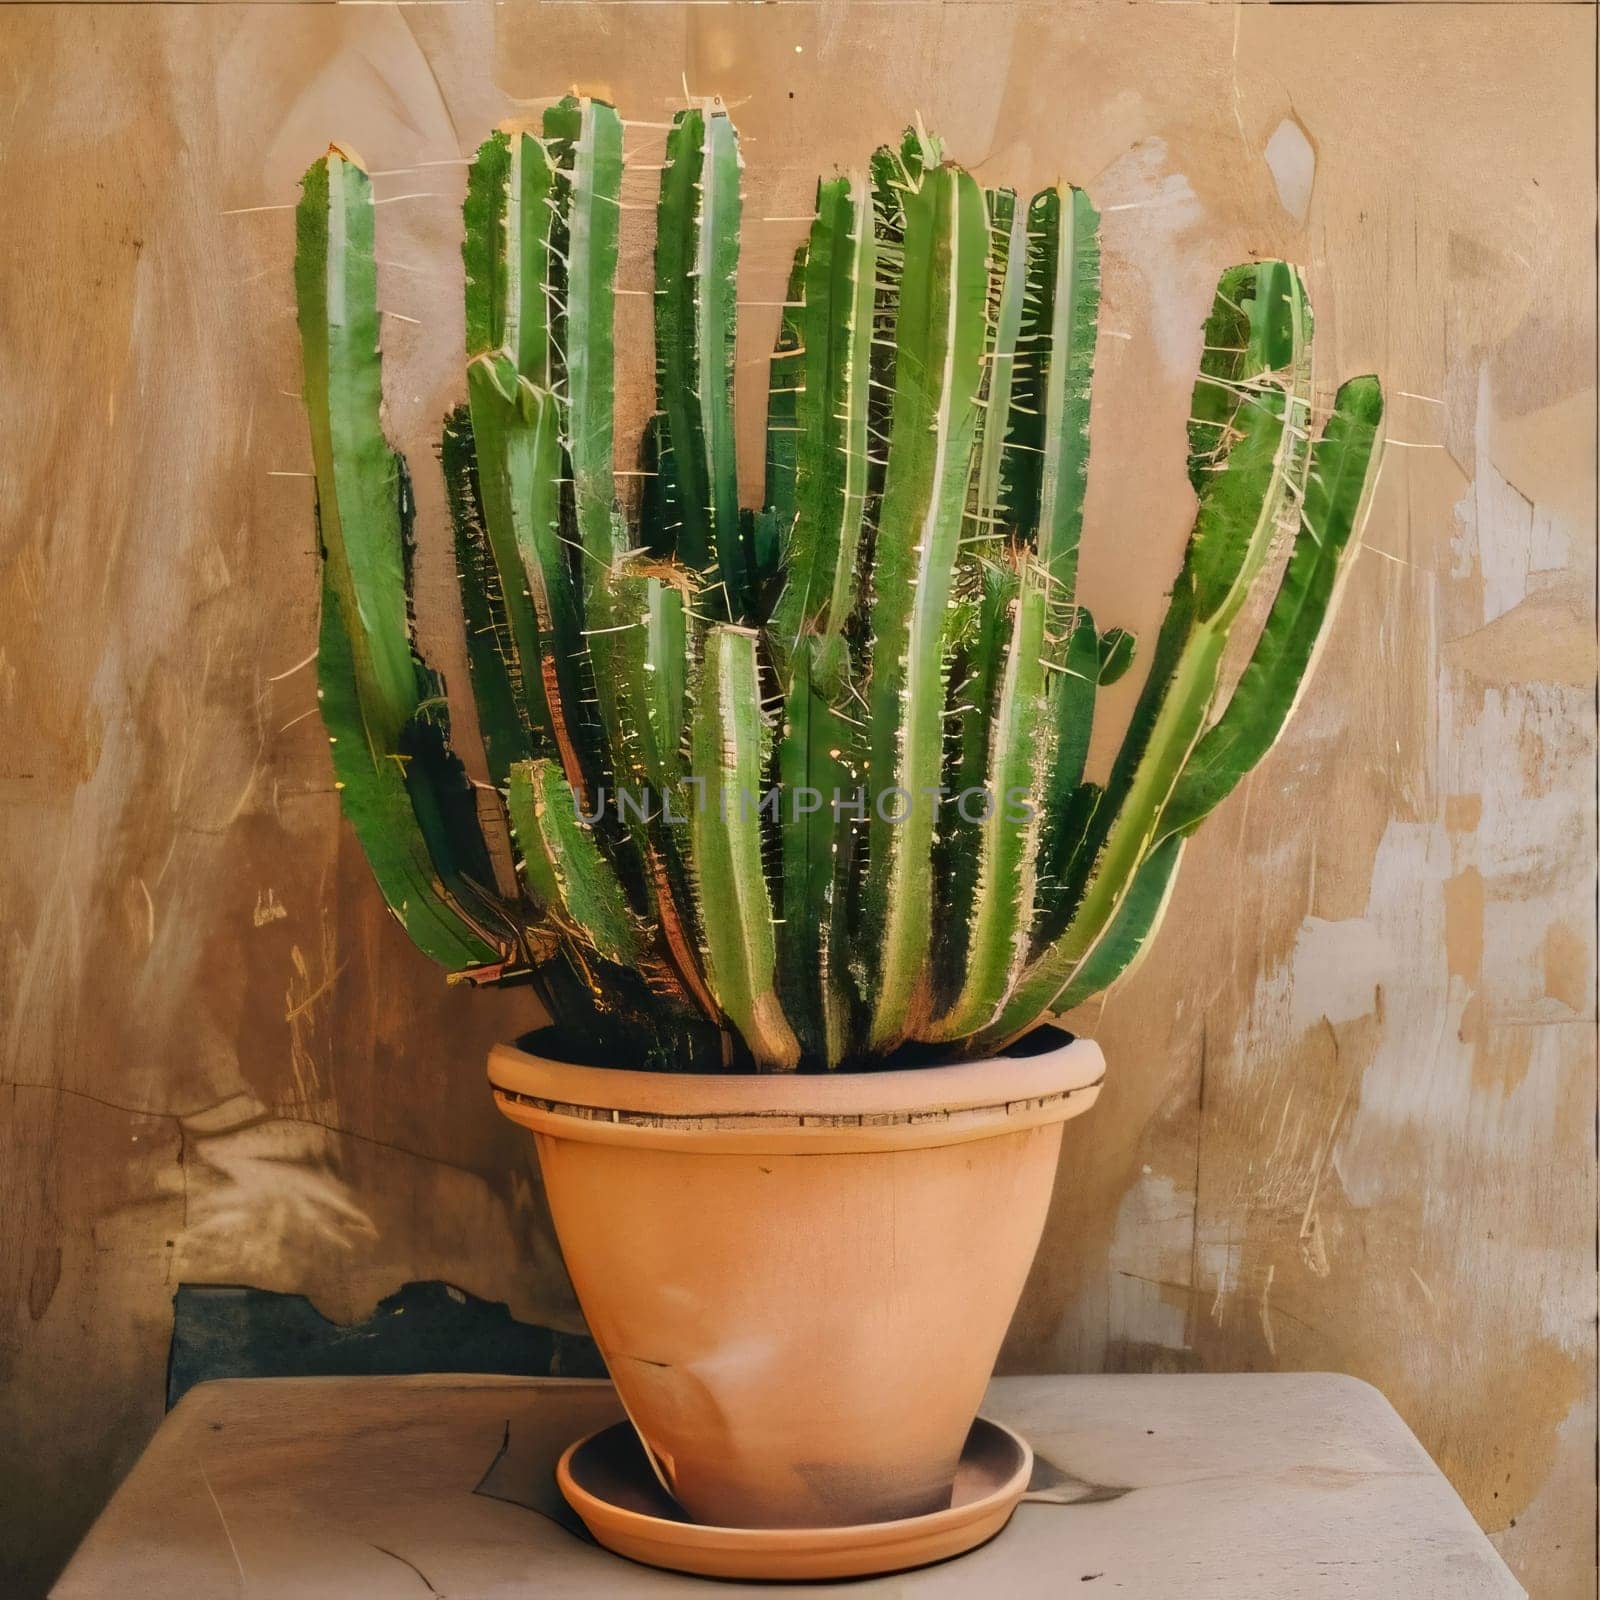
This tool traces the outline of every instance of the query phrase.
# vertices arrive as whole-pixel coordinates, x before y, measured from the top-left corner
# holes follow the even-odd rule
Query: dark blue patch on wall
[[[174,1327],[168,1374],[168,1410],[195,1384],[215,1378],[307,1376],[403,1375],[437,1372],[604,1378],[605,1368],[591,1339],[517,1321],[505,1303],[484,1301],[440,1282],[414,1282],[381,1301],[370,1320],[348,1326],[323,1318],[305,1297],[240,1286],[180,1285],[174,1299]]]

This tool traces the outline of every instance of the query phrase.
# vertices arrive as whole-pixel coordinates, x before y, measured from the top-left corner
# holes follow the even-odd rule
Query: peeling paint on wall
[[[1279,200],[1283,207],[1296,221],[1303,222],[1309,209],[1315,177],[1316,156],[1306,131],[1292,114],[1282,120],[1266,143],[1264,157],[1273,178]]]

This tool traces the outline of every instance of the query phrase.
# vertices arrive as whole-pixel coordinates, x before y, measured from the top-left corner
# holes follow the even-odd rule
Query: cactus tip
[[[351,147],[335,142],[330,142],[326,154],[326,159],[341,161],[353,166],[364,173],[368,172],[367,164]]]

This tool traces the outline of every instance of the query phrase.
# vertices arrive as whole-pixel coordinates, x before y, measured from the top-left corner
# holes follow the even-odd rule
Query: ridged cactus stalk
[[[1084,774],[1098,690],[1130,668],[1133,637],[1098,627],[1076,597],[1099,296],[1098,216],[1082,191],[1057,184],[1030,199],[983,186],[918,129],[853,173],[824,179],[793,269],[770,369],[763,505],[740,505],[733,404],[742,164],[733,123],[715,102],[677,113],[660,173],[655,256],[655,415],[621,466],[614,431],[623,123],[608,104],[569,97],[533,132],[496,133],[477,152],[465,201],[466,395],[441,439],[482,761],[476,785],[452,750],[443,684],[418,655],[411,612],[412,502],[406,465],[383,436],[373,188],[359,161],[335,147],[307,173],[298,215],[297,284],[323,564],[319,693],[344,807],[390,907],[419,947],[458,978],[534,984],[577,1058],[671,1070],[814,1070],[984,1056],[1112,983],[1152,938],[1187,838],[1266,752],[1292,709],[1355,551],[1381,455],[1383,398],[1372,376],[1345,382],[1318,426],[1311,372],[1312,314],[1298,272],[1273,260],[1224,271],[1206,325],[1187,433],[1195,524],[1126,734],[1102,779]],[[1253,588],[1276,589],[1254,643],[1234,637]]]

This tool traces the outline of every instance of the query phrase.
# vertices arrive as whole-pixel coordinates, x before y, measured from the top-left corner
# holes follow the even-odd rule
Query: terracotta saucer
[[[632,1426],[624,1420],[573,1444],[561,1455],[555,1475],[563,1495],[598,1543],[617,1554],[650,1565],[719,1579],[822,1580],[888,1573],[926,1565],[972,1550],[1003,1528],[1028,1485],[1034,1459],[1028,1443],[1002,1425],[980,1417],[974,1422],[963,1451],[949,1508],[921,1516],[858,1526],[768,1529],[725,1528],[692,1523],[658,1484]]]

